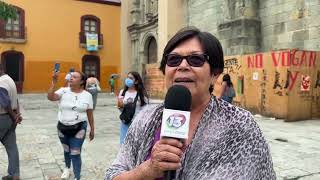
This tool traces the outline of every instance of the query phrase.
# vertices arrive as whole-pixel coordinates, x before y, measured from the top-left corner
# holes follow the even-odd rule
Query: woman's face
[[[81,74],[78,72],[73,72],[70,80],[70,86],[74,87],[77,86],[81,86],[82,81],[81,78]]]
[[[136,81],[134,77],[130,72],[127,76],[127,78],[128,78],[134,81],[132,82],[135,82]]]
[[[125,81],[125,85],[129,88],[135,88],[135,84],[137,84],[137,81],[134,76],[130,73],[127,75],[127,79]]]
[[[189,65],[186,59],[184,58],[181,63],[181,64],[176,67],[173,67],[166,65],[165,70],[165,79],[166,87],[169,89],[172,85],[176,85],[176,84],[185,86],[189,89],[191,93],[193,98],[198,97],[209,94],[209,90],[210,84],[213,79],[210,72],[210,66],[206,59],[205,63],[201,67],[196,67]],[[203,50],[199,41],[197,38],[192,38],[182,43],[173,50],[170,54],[176,54],[182,56],[187,56],[193,54],[204,54]]]

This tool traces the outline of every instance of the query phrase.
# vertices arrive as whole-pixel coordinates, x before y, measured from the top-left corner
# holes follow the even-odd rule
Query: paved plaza
[[[63,150],[57,136],[56,124],[57,108],[57,103],[53,103],[47,100],[45,94],[25,94],[20,97],[23,108],[22,112],[24,119],[22,123],[17,129],[17,140],[20,153],[21,179],[26,180],[43,180],[48,179],[52,180],[59,179],[64,166],[63,157]],[[313,120],[290,123],[286,123],[281,120],[275,120],[271,118],[267,118],[256,115],[256,119],[268,141],[270,146],[275,169],[278,179],[295,180],[320,180],[320,120]],[[115,157],[119,147],[119,110],[115,107],[116,101],[115,97],[107,94],[100,94],[98,98],[98,106],[94,112],[96,132],[95,133],[95,139],[90,143],[87,138],[84,144],[82,152],[83,167],[82,168],[82,179],[87,180],[99,180],[103,179],[105,171]],[[0,176],[6,175],[7,159],[4,147],[0,144]]]

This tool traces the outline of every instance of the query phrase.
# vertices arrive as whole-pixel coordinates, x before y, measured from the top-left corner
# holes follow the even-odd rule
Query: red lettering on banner
[[[310,67],[315,67],[316,65],[315,64],[316,56],[316,52],[310,52],[309,66]]]
[[[248,68],[263,68],[263,54],[260,53],[252,56],[247,56],[247,60]]]
[[[282,59],[282,66],[290,66],[291,62],[290,61],[290,51],[284,51],[286,52],[281,52],[282,57],[281,55]]]
[[[306,62],[306,53],[304,50],[301,55],[300,61],[300,65],[298,66],[302,66],[304,62],[305,64]]]
[[[248,56],[247,59],[248,68],[254,68],[254,60],[250,58],[252,57]]]
[[[277,53],[278,54],[278,58],[276,58],[276,53],[277,52],[272,52],[272,57],[274,66],[277,67],[278,67],[280,58],[280,53]]]
[[[256,67],[259,68],[263,68],[263,55],[261,54],[256,54],[256,58],[255,56],[256,62]]]
[[[292,74],[291,72],[289,77],[291,81],[291,84],[289,86],[289,91],[291,91],[297,79],[299,72],[294,72],[294,76],[293,73]]]
[[[293,50],[292,55],[292,61],[291,59],[292,65],[296,66],[299,65],[299,59],[300,58],[296,57],[296,54],[297,50]]]
[[[293,50],[290,52],[291,51],[273,52],[271,53],[273,62],[273,64],[275,67],[279,67],[280,65],[280,60],[281,62],[281,66],[283,67],[298,66],[298,67],[305,66],[314,67],[317,65],[315,64],[316,58],[316,52],[304,51]],[[297,55],[298,52],[301,52],[301,54],[299,58]]]

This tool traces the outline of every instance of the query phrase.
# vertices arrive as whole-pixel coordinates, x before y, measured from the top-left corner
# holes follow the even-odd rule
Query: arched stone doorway
[[[99,80],[100,80],[100,60],[99,56],[91,55],[84,55],[82,59],[82,71],[88,76],[92,74],[93,75]]]
[[[144,48],[144,62],[142,65],[142,77],[145,84],[146,89],[148,92],[149,93],[151,92],[152,84],[151,85],[152,78],[154,78],[150,73],[152,74],[154,68],[149,68],[152,66],[156,66],[154,65],[149,66],[151,65],[149,64],[153,64],[157,63],[158,59],[157,56],[157,43],[155,38],[153,37],[155,36],[151,36],[145,41]],[[149,71],[149,75],[148,73]]]
[[[147,64],[149,64],[156,63],[157,61],[157,45],[156,41],[154,37],[151,37],[148,43],[147,48]]]
[[[1,54],[1,64],[3,64],[4,70],[6,74],[7,74],[14,80],[17,87],[17,89],[18,93],[22,93],[23,88],[24,76],[24,55],[22,52],[14,51],[6,51]]]

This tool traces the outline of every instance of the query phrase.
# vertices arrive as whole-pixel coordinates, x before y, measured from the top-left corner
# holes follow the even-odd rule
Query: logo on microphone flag
[[[161,136],[164,137],[169,137],[182,139],[186,139],[188,138],[189,126],[190,116],[190,112],[188,111],[184,111],[168,109],[164,109],[163,114],[162,122],[161,127]]]
[[[168,128],[169,127],[176,128],[176,129],[182,126],[182,124],[183,126],[186,120],[186,118],[183,114],[177,113],[175,114],[171,114],[173,115],[169,116],[167,120],[166,120]]]

